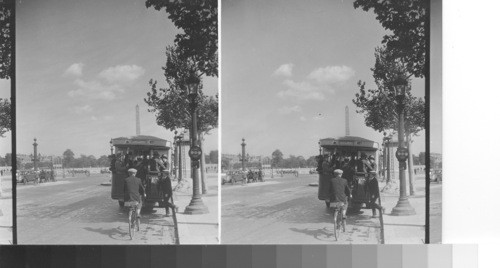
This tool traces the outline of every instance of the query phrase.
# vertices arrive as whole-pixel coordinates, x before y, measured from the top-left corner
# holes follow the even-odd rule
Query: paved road
[[[221,235],[222,243],[251,244],[272,244],[295,243],[305,244],[358,243],[379,243],[380,224],[377,219],[371,219],[371,211],[365,210],[363,214],[348,217],[348,224],[346,232],[339,241],[335,241],[333,234],[332,216],[328,212],[324,203],[317,199],[317,187],[308,186],[309,183],[317,182],[318,175],[301,175],[297,177],[287,175],[257,183],[251,183],[244,186],[239,185],[222,185],[222,203],[221,212],[222,216]]]
[[[109,180],[109,175],[96,174],[89,177],[79,176],[58,181],[36,185],[31,184],[25,185],[19,184],[17,188],[17,231],[19,244],[166,244],[173,244],[173,224],[171,218],[163,217],[164,209],[158,209],[150,213],[143,214],[141,222],[141,231],[135,235],[134,240],[130,240],[128,233],[127,211],[120,209],[116,200],[112,200],[110,196],[111,186],[101,186],[102,182]]]

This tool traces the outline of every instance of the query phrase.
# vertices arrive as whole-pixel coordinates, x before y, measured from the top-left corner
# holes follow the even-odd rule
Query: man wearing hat
[[[140,212],[142,205],[142,200],[141,196],[146,196],[145,192],[146,192],[144,187],[140,179],[136,177],[137,170],[133,168],[127,170],[129,175],[125,180],[124,187],[124,200],[126,206],[136,206],[137,215],[140,219]]]
[[[348,197],[351,197],[351,192],[346,179],[342,178],[343,171],[340,169],[336,169],[334,172],[334,177],[330,181],[330,186],[331,192],[330,190],[331,195],[330,200],[333,206],[338,205],[342,206],[343,210],[343,217],[345,220],[348,206]]]
[[[376,209],[381,210],[381,213],[384,213],[385,209],[384,207],[380,206],[376,201],[380,198],[378,181],[376,176],[376,172],[377,171],[373,170],[369,172],[367,184],[367,189],[370,196],[370,200],[369,207],[371,207],[372,211],[372,218],[376,218],[377,216]]]

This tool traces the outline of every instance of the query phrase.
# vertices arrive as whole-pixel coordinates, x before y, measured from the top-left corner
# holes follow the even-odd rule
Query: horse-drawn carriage
[[[41,183],[48,182],[55,182],[56,180],[56,175],[54,171],[52,170],[44,170],[42,169],[39,174],[39,180]]]

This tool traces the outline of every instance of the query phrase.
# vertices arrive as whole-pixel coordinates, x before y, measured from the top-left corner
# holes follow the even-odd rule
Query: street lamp
[[[114,151],[113,143],[112,142],[112,138],[109,143],[110,143],[110,147],[111,155],[113,155]]]
[[[319,153],[319,155],[322,155],[322,150],[320,141],[318,141]]]
[[[408,158],[408,150],[405,146],[404,141],[404,122],[405,106],[404,102],[405,98],[407,83],[406,77],[399,76],[394,83],[395,90],[397,102],[397,112],[399,117],[398,138],[398,147],[396,153],[396,157],[399,162],[399,170],[400,190],[400,194],[399,199],[396,205],[392,210],[392,215],[399,216],[413,215],[416,214],[414,209],[410,204],[406,192],[406,180],[405,175],[406,165],[406,161]]]
[[[203,214],[208,213],[208,208],[204,204],[200,194],[199,175],[199,161],[202,155],[201,149],[198,144],[197,121],[197,115],[196,111],[197,105],[198,89],[200,81],[199,77],[194,73],[193,71],[187,79],[186,78],[188,96],[190,100],[191,116],[192,123],[191,132],[191,146],[189,151],[189,155],[191,160],[191,171],[193,182],[193,195],[190,203],[185,209],[185,214]]]
[[[37,145],[38,145],[36,141],[38,140],[35,137],[34,139],[34,144],[33,142],[34,150],[34,155],[33,159],[34,165],[34,170],[36,171],[38,170],[37,163]]]
[[[242,171],[245,171],[245,147],[246,145],[244,137],[242,140],[242,145],[241,143],[242,149],[242,155],[241,159],[242,163]]]

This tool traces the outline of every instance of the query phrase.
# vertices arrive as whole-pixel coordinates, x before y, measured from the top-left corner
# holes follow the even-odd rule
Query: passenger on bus
[[[147,166],[144,161],[143,158],[137,156],[134,167],[137,171],[137,173],[136,177],[140,178],[143,184],[145,184],[147,173]]]
[[[372,155],[371,154],[368,158],[368,166],[367,168],[368,172],[375,171],[377,170],[377,165],[375,161],[375,157]]]
[[[153,158],[149,160],[149,171],[152,172],[160,172],[166,169],[162,162],[159,158],[159,153],[156,151],[154,151],[153,156]]]
[[[372,218],[376,218],[377,216],[376,210],[381,210],[382,215],[385,211],[385,208],[378,204],[377,201],[380,197],[378,181],[376,177],[376,171],[374,170],[369,172],[369,176],[368,183],[366,184],[368,192],[370,196],[370,202],[368,205],[372,210]]]
[[[118,153],[116,159],[115,166],[115,170],[116,174],[126,176],[128,168],[127,169],[125,161],[125,157],[122,153]]]

